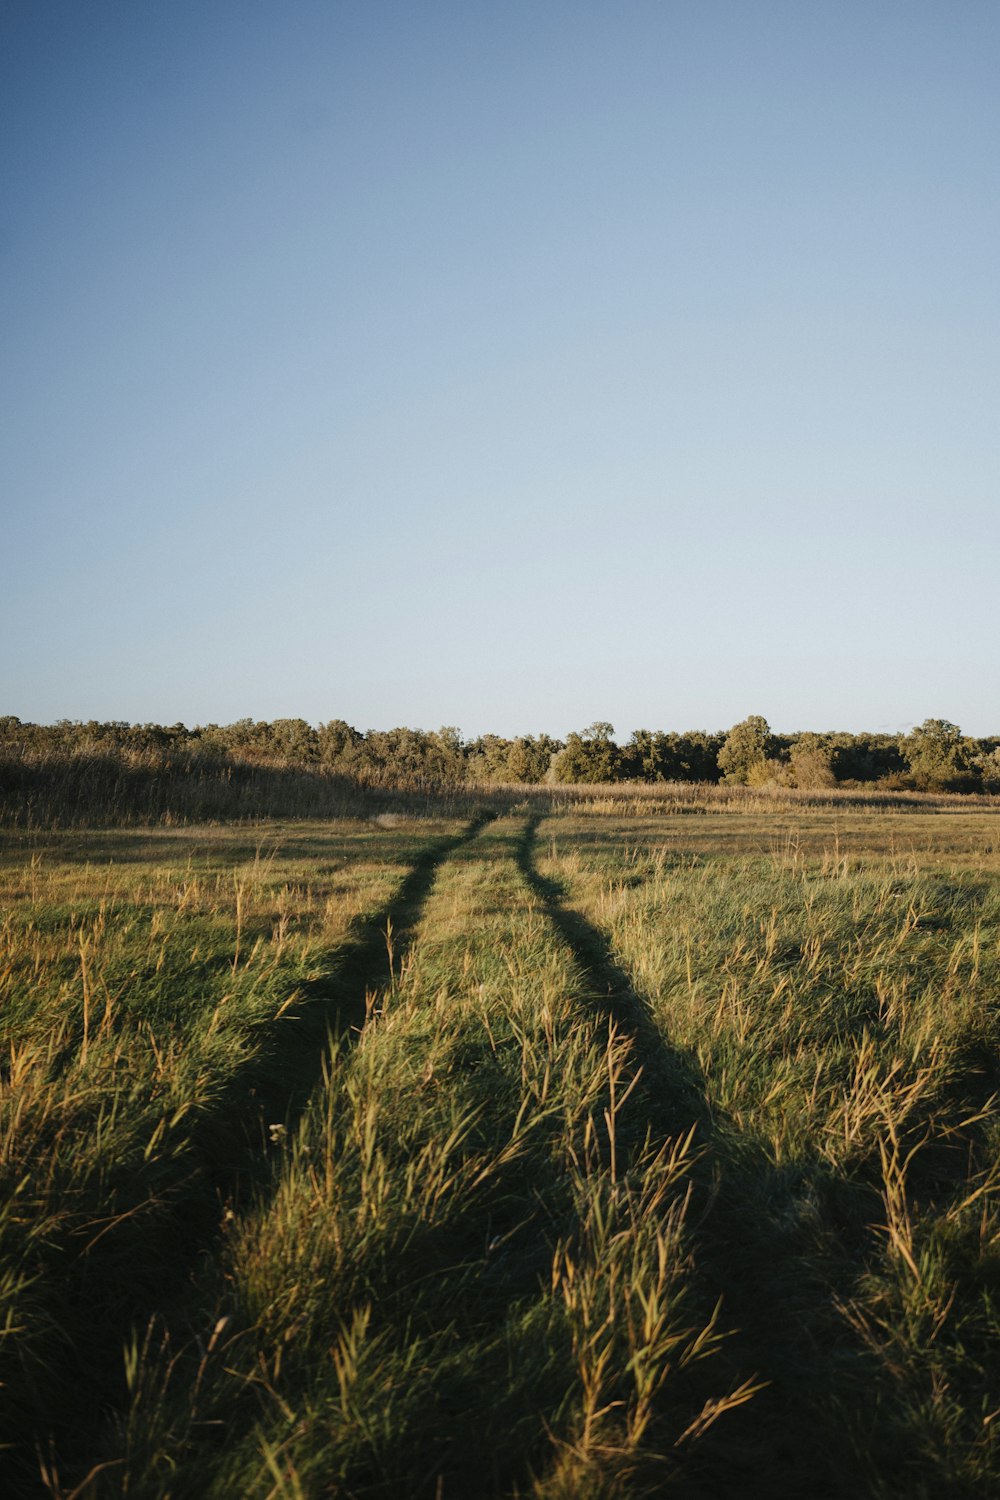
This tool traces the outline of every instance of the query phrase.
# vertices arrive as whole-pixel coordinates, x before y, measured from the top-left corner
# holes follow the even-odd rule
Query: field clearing
[[[692,795],[598,789],[454,798],[440,818],[396,808],[325,823],[6,831],[0,845],[0,1172],[0,1363],[4,1493],[86,1497],[509,1496],[978,1496],[1000,1492],[1000,1110],[1000,820],[987,799]]]

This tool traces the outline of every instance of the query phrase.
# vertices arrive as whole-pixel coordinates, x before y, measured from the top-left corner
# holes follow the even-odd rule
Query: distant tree
[[[872,782],[904,773],[906,763],[901,749],[900,736],[893,734],[861,732],[856,734],[837,732],[827,737],[832,749],[832,766],[838,782]]]
[[[570,733],[563,749],[555,758],[552,768],[555,780],[566,783],[598,783],[617,780],[621,761],[621,753],[612,738],[614,726],[604,721],[597,721],[579,733]]]
[[[429,775],[428,758],[428,736],[423,731],[398,727],[387,731],[369,730],[364,736],[359,764],[374,780],[390,782],[395,778],[410,779],[424,779]]]
[[[920,790],[972,790],[977,779],[971,763],[970,749],[958,726],[944,719],[927,719],[903,740],[903,749],[914,784]]]
[[[684,733],[652,731],[641,729],[634,732],[628,744],[621,752],[621,776],[649,781],[717,782],[719,778],[718,755],[725,737],[698,731]]]
[[[470,742],[466,748],[468,776],[473,780],[480,782],[503,782],[510,779],[508,772],[508,755],[511,742],[503,737],[487,733]]]
[[[316,730],[303,718],[273,720],[269,726],[270,752],[276,758],[294,764],[306,764],[316,761],[319,753],[319,738]]]
[[[466,762],[461,734],[456,726],[442,726],[438,731],[428,736],[429,743],[428,748],[429,773],[442,780],[453,782],[463,780],[466,774]]]
[[[727,782],[747,784],[773,754],[774,739],[766,719],[756,714],[735,725],[729,732],[718,754],[718,766]]]
[[[514,782],[535,783],[541,782],[547,774],[554,755],[563,748],[559,742],[544,734],[536,737],[520,736],[510,743],[506,756],[507,779]]]
[[[676,744],[680,762],[680,779],[691,781],[718,782],[720,775],[718,757],[726,737],[723,733],[709,733],[702,731],[692,731],[670,737]]]
[[[270,750],[270,726],[265,722],[258,723],[248,716],[229,725],[219,727],[216,732],[218,742],[229,752],[239,756],[251,758],[256,755],[265,754]]]
[[[463,747],[463,742],[460,730],[455,726],[443,726],[435,733],[434,737],[442,747],[447,749],[450,753],[461,755]]]
[[[793,738],[790,751],[791,773],[796,787],[817,789],[831,787],[837,783],[833,767],[834,749],[823,736],[813,733],[802,733]]]
[[[983,790],[994,794],[1000,792],[1000,746],[991,741],[981,739],[974,760],[974,766]]]
[[[668,758],[665,752],[666,737],[662,732],[640,729],[633,732],[628,744],[621,752],[620,767],[622,775],[629,779],[639,779],[649,782],[671,779],[667,765]]]
[[[353,764],[354,774],[367,781],[390,785],[398,781],[413,783],[442,782],[452,783],[465,779],[466,763],[457,731],[449,728],[433,733],[401,727],[385,731],[367,731],[358,747]]]
[[[455,784],[468,778],[485,782],[603,782],[639,778],[649,781],[719,781],[820,787],[861,782],[922,789],[1000,792],[1000,736],[972,739],[947,720],[929,719],[908,735],[836,732],[775,736],[762,716],[750,716],[724,735],[636,730],[625,748],[615,745],[612,724],[600,720],[562,742],[545,735],[506,738],[489,734],[466,744],[457,729],[447,726],[433,733],[406,728],[362,733],[341,719],[313,727],[302,718],[198,725],[61,720],[45,726],[0,715],[0,746],[6,766],[20,757],[59,756],[120,759],[131,771],[147,771],[158,761],[168,770],[217,768],[228,761],[242,773],[252,765],[334,769],[371,785]]]
[[[335,719],[320,724],[317,733],[318,756],[322,764],[347,769],[354,760],[363,737],[357,729],[341,719]]]

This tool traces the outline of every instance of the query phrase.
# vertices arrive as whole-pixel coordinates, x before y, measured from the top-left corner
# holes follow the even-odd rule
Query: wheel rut
[[[388,932],[397,962],[411,944],[440,867],[496,817],[486,810],[454,835],[429,843],[416,857],[390,899],[355,923],[347,941],[330,954],[321,974],[298,989],[300,997],[244,1066],[233,1073],[192,1132],[190,1149],[178,1174],[175,1198],[156,1225],[158,1275],[154,1291],[146,1282],[134,1287],[109,1264],[116,1252],[108,1239],[68,1269],[67,1302],[87,1308],[87,1287],[118,1274],[121,1285],[114,1318],[91,1322],[84,1313],[66,1336],[60,1380],[71,1379],[78,1392],[71,1427],[23,1435],[24,1453],[8,1455],[21,1474],[37,1473],[36,1450],[50,1472],[79,1485],[93,1461],[95,1434],[115,1423],[127,1400],[122,1353],[131,1338],[142,1338],[155,1324],[178,1352],[195,1345],[208,1303],[221,1279],[219,1269],[224,1223],[249,1206],[264,1203],[276,1185],[274,1138],[293,1131],[321,1078],[331,1043],[358,1035],[365,1022],[366,994],[391,978]],[[18,1493],[30,1495],[54,1492],[30,1481]]]
[[[702,1078],[688,1056],[668,1044],[628,975],[616,959],[604,934],[580,912],[567,904],[561,884],[542,875],[536,866],[534,850],[541,816],[528,818],[518,844],[516,857],[519,871],[581,972],[588,978],[596,1003],[621,1032],[633,1039],[635,1058],[633,1073],[642,1068],[642,1093],[653,1133],[664,1137],[685,1134],[695,1125],[697,1139],[704,1139],[713,1126]]]

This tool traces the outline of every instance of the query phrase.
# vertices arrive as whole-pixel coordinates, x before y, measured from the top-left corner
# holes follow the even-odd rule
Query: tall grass
[[[672,788],[607,801],[604,789],[514,789],[463,803],[466,820],[420,818],[418,802],[333,823],[90,831],[13,829],[0,846],[0,1182],[0,1368],[5,1400],[0,1472],[7,1493],[88,1497],[460,1496],[983,1495],[999,1489],[997,1337],[1000,870],[995,817],[968,799],[882,808],[861,800],[716,796],[667,810]]]
[[[392,803],[392,795],[364,789],[346,776],[320,770],[303,770],[239,759],[152,750],[48,752],[8,747],[0,758],[0,825],[31,829],[59,827],[170,825],[211,821],[249,821],[267,818],[333,818],[366,814]],[[422,788],[408,788],[411,798],[419,798]]]
[[[517,866],[521,824],[494,823],[442,865],[412,941],[399,943],[387,926],[385,951],[393,972],[368,995],[368,1020],[358,1038],[335,1046],[314,1098],[295,1128],[275,1129],[274,1177],[255,1205],[231,1219],[218,1278],[205,1284],[195,1339],[179,1349],[177,1326],[139,1342],[129,1357],[129,1398],[86,1493],[185,1494],[631,1494],[659,1488],[727,1407],[749,1395],[711,1377],[711,1358],[721,1336],[715,1299],[692,1284],[686,1226],[691,1145],[685,1137],[651,1140],[643,1120],[631,1044],[596,1006],[573,953],[561,940]]]
[[[995,799],[987,796],[934,795],[863,788],[804,791],[771,786],[760,788],[694,783],[621,784],[572,786],[504,785],[436,781],[420,774],[388,774],[366,781],[321,767],[305,768],[227,753],[150,747],[48,750],[10,742],[0,748],[0,827],[42,831],[60,827],[169,826],[208,822],[248,822],[272,819],[324,819],[392,813],[426,816],[473,816],[484,807],[513,809],[521,805],[550,812],[572,809],[612,817],[734,812],[772,817],[811,809],[913,812],[993,810]]]
[[[225,1214],[267,1169],[267,1114],[287,1108],[299,1075],[316,1076],[326,1034],[341,1012],[338,975],[359,942],[366,916],[394,898],[410,866],[451,831],[441,825],[426,830],[342,829],[313,839],[307,861],[243,840],[162,838],[152,857],[146,835],[115,835],[116,864],[79,863],[92,845],[65,835],[56,851],[74,851],[74,862],[37,847],[27,861],[14,850],[0,872],[6,914],[0,926],[0,1184],[0,1369],[4,1392],[2,1436],[9,1485],[28,1485],[54,1433],[68,1454],[92,1444],[101,1409],[120,1384],[122,1343],[133,1324],[180,1303]]]
[[[541,829],[542,870],[595,925],[654,1025],[686,1059],[707,1106],[700,1137],[713,1161],[713,1208],[705,1224],[706,1250],[743,1331],[731,1348],[771,1382],[752,1413],[769,1483],[787,1493],[901,1493],[896,1466],[905,1464],[907,1493],[976,1495],[1000,1488],[995,1413],[1000,1405],[996,1268],[1000,1264],[998,1058],[1000,1054],[1000,859],[986,848],[970,868],[943,867],[936,840],[901,854],[845,854],[839,841],[808,855],[798,840],[757,856],[682,855],[674,846],[609,833],[581,847],[563,824]],[[834,1478],[817,1488],[817,1455]],[[723,1242],[741,1236],[739,1254]]]

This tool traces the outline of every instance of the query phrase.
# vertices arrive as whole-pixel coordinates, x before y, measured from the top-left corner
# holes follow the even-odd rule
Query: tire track
[[[604,934],[580,912],[564,903],[565,893],[560,883],[542,876],[535,863],[534,851],[541,815],[529,817],[517,846],[516,860],[520,873],[582,973],[589,978],[595,1000],[607,1016],[633,1041],[636,1063],[631,1074],[642,1071],[641,1090],[655,1132],[665,1137],[688,1133],[693,1124],[696,1128],[696,1141],[704,1141],[712,1131],[713,1123],[703,1078],[689,1057],[667,1043],[626,971],[618,963]]]
[[[69,1492],[87,1474],[102,1444],[102,1433],[114,1428],[128,1401],[122,1354],[130,1339],[157,1325],[168,1335],[175,1350],[196,1349],[197,1333],[221,1279],[219,1269],[224,1223],[245,1206],[264,1202],[276,1185],[275,1154],[270,1127],[279,1122],[292,1133],[321,1078],[331,1042],[359,1032],[365,1022],[365,995],[391,978],[386,933],[390,922],[396,961],[408,950],[441,865],[496,817],[486,810],[455,835],[436,840],[420,852],[390,899],[354,925],[349,940],[329,955],[327,972],[300,988],[301,1000],[278,1023],[269,1023],[270,1037],[225,1083],[216,1100],[195,1126],[170,1207],[156,1223],[155,1289],[143,1273],[141,1246],[134,1247],[131,1278],[114,1235],[107,1236],[87,1255],[67,1265],[63,1293],[67,1304],[84,1310],[61,1337],[59,1385],[76,1390],[73,1405],[58,1428],[22,1433],[19,1448],[4,1455],[10,1473],[37,1474],[36,1451],[67,1486],[56,1490],[29,1480],[9,1493],[33,1495]],[[91,1288],[116,1286],[114,1316]],[[39,1393],[38,1408],[55,1412],[61,1405]]]
[[[350,940],[331,954],[328,971],[300,988],[304,999],[294,1010],[295,1024],[278,1032],[277,1045],[232,1083],[237,1104],[242,1099],[244,1119],[250,1114],[255,1120],[251,1144],[259,1156],[270,1122],[282,1121],[288,1131],[293,1130],[321,1077],[329,1040],[360,1033],[366,1018],[366,994],[392,980],[387,934],[391,930],[393,964],[398,964],[410,948],[441,865],[469,843],[497,816],[490,810],[476,817],[458,834],[430,845],[416,860],[393,896],[374,912],[354,924]]]

